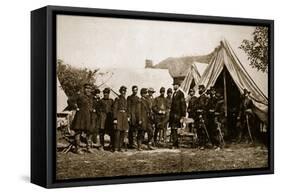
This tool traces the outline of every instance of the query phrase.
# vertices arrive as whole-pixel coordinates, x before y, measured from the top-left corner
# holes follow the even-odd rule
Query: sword
[[[253,143],[253,139],[251,133],[251,131],[249,125],[248,115],[246,113],[246,120],[248,132],[252,143]]]

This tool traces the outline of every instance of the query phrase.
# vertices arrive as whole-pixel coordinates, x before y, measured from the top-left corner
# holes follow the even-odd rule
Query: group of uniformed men
[[[129,148],[142,150],[145,143],[147,149],[152,150],[159,145],[160,141],[165,143],[167,140],[167,125],[171,128],[170,140],[172,143],[171,150],[179,147],[178,129],[182,126],[183,120],[188,112],[188,117],[195,121],[188,126],[198,135],[199,145],[199,149],[204,149],[209,141],[215,148],[224,146],[222,129],[225,124],[224,117],[224,100],[220,91],[216,91],[213,86],[206,93],[204,84],[199,86],[199,97],[195,97],[193,88],[189,91],[188,108],[186,105],[186,100],[183,92],[179,89],[180,83],[176,81],[173,83],[174,91],[170,88],[166,91],[164,87],[161,87],[159,96],[154,99],[153,95],[156,91],[152,88],[140,88],[140,98],[138,94],[139,87],[135,86],[132,87],[132,94],[126,98],[127,87],[121,86],[119,90],[119,96],[114,100],[109,97],[111,89],[106,87],[103,91],[103,97],[101,98],[99,89],[93,89],[90,84],[85,84],[82,91],[75,100],[75,105],[76,113],[72,122],[71,127],[75,132],[75,148],[74,152],[79,154],[83,153],[80,147],[80,142],[83,138],[86,142],[87,152],[92,153],[94,144],[101,150],[104,149],[105,142],[104,138],[106,133],[110,135],[110,143],[109,147],[111,151],[125,151]],[[248,100],[247,103],[241,103],[248,108],[252,104]],[[245,99],[249,91],[244,91]],[[243,117],[242,113],[239,117]]]

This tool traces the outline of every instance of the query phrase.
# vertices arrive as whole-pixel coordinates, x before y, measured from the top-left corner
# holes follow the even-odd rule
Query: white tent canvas
[[[241,63],[231,47],[225,39],[217,49],[215,53],[208,66],[202,76],[197,86],[202,84],[206,86],[206,89],[208,89],[215,84],[219,76],[222,72],[225,66],[229,73],[235,83],[241,94],[243,93],[243,89],[246,89],[251,92],[250,97],[252,99],[256,109],[253,110],[256,114],[263,122],[267,122],[268,114],[267,116],[268,108],[268,100],[264,93],[262,92],[249,75],[246,70]]]
[[[201,76],[195,64],[192,64],[190,67],[189,71],[188,71],[186,76],[185,77],[185,78],[181,84],[180,88],[181,88],[182,91],[186,94],[188,94],[189,91],[192,86],[192,83],[193,81],[196,86],[198,84],[201,78]]]
[[[126,69],[114,68],[109,69],[100,69],[97,76],[96,84],[101,90],[106,87],[110,87],[114,91],[119,94],[119,88],[123,85],[127,87],[127,95],[131,95],[131,89],[133,85],[137,85],[139,89],[142,88],[147,88],[152,87],[156,91],[156,96],[162,86],[166,88],[172,87],[173,80],[168,71],[168,69],[149,69],[151,68],[134,69],[130,68]],[[116,97],[115,93],[111,91],[111,96],[112,98]]]
[[[57,77],[57,113],[63,112],[63,111],[67,106],[67,99],[68,99],[64,91],[61,86],[61,85]]]

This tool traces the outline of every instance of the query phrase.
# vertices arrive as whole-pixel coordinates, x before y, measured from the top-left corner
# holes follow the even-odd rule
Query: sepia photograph
[[[72,15],[57,14],[56,19],[56,94],[57,98],[56,115],[56,180],[66,180],[92,178],[125,177],[145,175],[162,175],[169,174],[269,168],[269,127],[268,95],[269,91],[269,28],[262,26],[187,22]]]

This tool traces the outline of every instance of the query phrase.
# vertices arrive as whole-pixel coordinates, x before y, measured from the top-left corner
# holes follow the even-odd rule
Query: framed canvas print
[[[273,40],[274,24],[272,20],[252,19],[158,13],[51,6],[47,6],[31,12],[31,182],[49,188],[124,183],[248,175],[269,174],[273,173],[273,113],[273,53]]]

